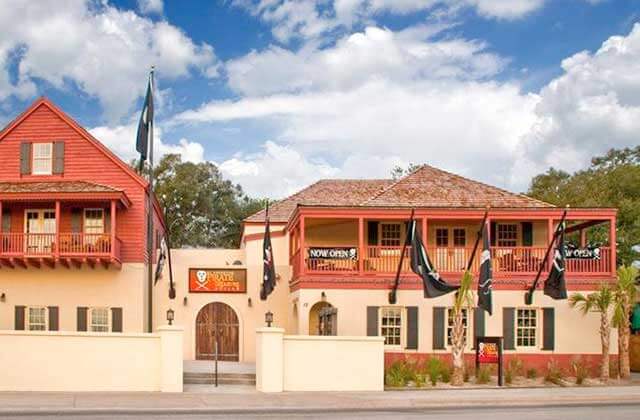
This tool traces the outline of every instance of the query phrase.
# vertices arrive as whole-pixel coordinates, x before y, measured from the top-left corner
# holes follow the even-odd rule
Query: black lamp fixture
[[[321,300],[324,301],[325,301],[327,297],[325,292],[323,290],[321,293]]]
[[[267,325],[267,327],[271,327],[271,325],[273,322],[273,313],[270,311],[269,311],[265,313],[265,322]]]
[[[167,319],[169,325],[172,325],[175,318],[175,313],[173,309],[170,309],[168,310],[166,315]]]
[[[248,305],[248,307],[252,307],[252,301],[251,297],[248,297],[247,303]]]

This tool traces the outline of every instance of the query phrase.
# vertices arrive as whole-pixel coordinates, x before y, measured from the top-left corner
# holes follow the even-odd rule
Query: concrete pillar
[[[160,392],[183,392],[183,327],[165,325],[158,328],[157,331],[160,336],[161,354],[160,360],[161,364],[160,371],[161,375],[160,380]]]
[[[282,328],[271,328],[265,327],[257,329],[256,346],[256,389],[261,392],[270,393],[279,392],[283,392],[284,372],[284,362],[283,358],[284,346],[284,334],[285,330]]]

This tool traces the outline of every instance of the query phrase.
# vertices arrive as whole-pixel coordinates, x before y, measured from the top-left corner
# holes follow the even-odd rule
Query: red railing
[[[538,271],[540,264],[543,263],[543,272],[547,272],[549,267],[549,261],[544,259],[546,251],[546,247],[491,247],[491,256],[494,275],[534,274]],[[401,254],[401,247],[376,246],[367,246],[365,252],[363,264],[363,274],[395,274]],[[436,247],[427,249],[428,254],[435,268],[440,272],[464,272],[472,251],[472,247]],[[339,259],[309,258],[309,248],[304,248],[306,272],[324,274],[333,273],[359,273],[358,259]],[[611,274],[611,249],[603,246],[600,250],[600,259],[586,260],[568,259],[566,265],[566,273],[595,274]],[[472,272],[478,272],[482,249],[478,249],[471,268]],[[406,273],[411,271],[409,264],[409,247],[407,247],[402,267],[402,272]],[[294,277],[299,273],[299,250],[292,258],[292,262]]]
[[[0,233],[0,255],[13,257],[28,256],[51,256],[55,255],[64,256],[107,256],[111,255],[111,234],[60,233],[58,236],[54,233],[49,234],[31,233]],[[116,237],[114,253],[117,258],[120,254],[121,241]]]

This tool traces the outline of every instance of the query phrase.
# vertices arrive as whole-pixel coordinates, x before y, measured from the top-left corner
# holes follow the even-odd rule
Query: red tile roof
[[[0,182],[0,193],[14,193],[18,194],[39,193],[100,193],[123,192],[111,187],[98,184],[81,181],[61,181],[59,182]]]
[[[432,167],[425,164],[412,173],[398,180],[322,180],[281,201],[276,202],[270,206],[270,220],[274,222],[287,222],[298,205],[311,206],[376,207],[452,208],[483,208],[488,205],[494,208],[549,208],[555,206],[521,194],[517,194]],[[244,220],[250,222],[263,222],[265,216],[264,211],[260,211]]]

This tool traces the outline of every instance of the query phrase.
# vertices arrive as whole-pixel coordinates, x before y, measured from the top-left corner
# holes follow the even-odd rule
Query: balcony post
[[[55,240],[55,250],[54,255],[56,260],[59,259],[60,253],[60,241],[61,209],[60,202],[59,200],[55,202],[55,221],[56,225]]]
[[[115,256],[116,240],[116,212],[117,208],[115,200],[111,200],[110,205],[110,249],[111,259],[115,259],[116,255]]]
[[[4,243],[3,230],[3,209],[2,205],[3,205],[2,201],[0,199],[0,255],[2,254],[3,250]]]
[[[305,218],[303,214],[300,218],[299,224],[300,234],[299,238],[300,242],[300,274],[302,275],[306,274],[306,270],[305,255],[306,251],[305,234]]]
[[[360,275],[362,275],[364,271],[364,262],[366,250],[365,251],[364,232],[364,219],[361,215],[358,219],[358,270]]]
[[[617,246],[616,217],[612,217],[610,220],[610,256],[611,272],[612,276],[616,276],[617,262]]]

